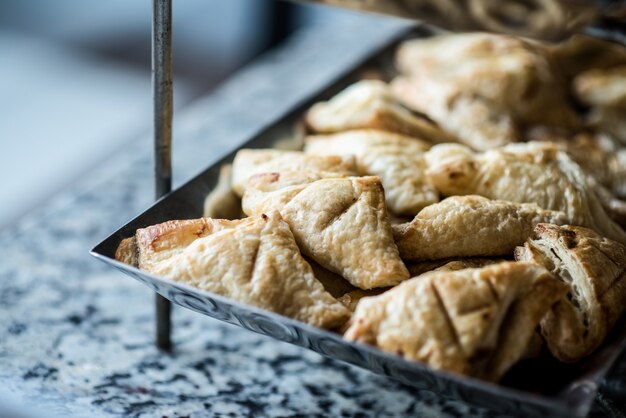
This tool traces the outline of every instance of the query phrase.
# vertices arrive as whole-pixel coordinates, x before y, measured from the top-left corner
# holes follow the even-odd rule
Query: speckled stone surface
[[[147,288],[88,256],[89,248],[150,204],[153,192],[150,137],[137,140],[88,177],[0,234],[0,405],[13,405],[26,416],[58,417],[104,417],[305,416],[381,417],[401,416],[438,417],[475,416],[495,416],[488,411],[402,386],[392,380],[182,309],[174,309],[175,349],[170,355],[158,352],[153,345],[153,296]],[[260,125],[267,123],[356,56],[366,43],[381,42],[399,29],[399,24],[364,18],[355,27],[301,33],[280,49],[243,71],[209,97],[177,116],[174,170],[178,185],[250,136]],[[621,416],[626,398],[626,361],[622,360],[601,392],[592,414],[596,416]]]

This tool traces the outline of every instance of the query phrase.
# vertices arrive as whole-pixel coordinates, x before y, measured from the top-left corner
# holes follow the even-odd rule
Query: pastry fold
[[[385,351],[398,354],[410,360],[421,361],[434,368],[484,378],[496,382],[523,355],[533,336],[535,327],[549,308],[567,292],[567,286],[558,281],[545,269],[531,263],[504,262],[482,268],[432,272],[413,278],[378,296],[363,299],[358,303],[349,328],[344,335],[346,339],[374,345]]]
[[[530,236],[535,225],[546,222],[558,224],[568,223],[564,213],[542,209],[534,204],[523,204],[497,200],[492,200],[479,196],[469,196],[453,196],[422,210],[411,222],[393,226],[394,237],[402,259],[415,261],[436,260],[454,257],[486,257],[511,255],[516,246],[520,245]]]
[[[580,166],[555,144],[543,142],[513,144],[477,154],[467,147],[459,144],[443,144],[432,147],[425,155],[428,166],[425,174],[443,196],[476,194],[490,198],[523,203],[534,203],[545,209],[560,211],[566,214],[569,223],[592,228],[605,236],[626,244],[626,232],[610,219]]]
[[[356,158],[357,171],[361,175],[372,175],[379,176],[384,187],[387,206],[391,212],[400,215],[414,216],[420,210],[426,206],[439,201],[439,194],[435,187],[428,181],[425,175],[426,165],[423,154],[430,148],[429,144],[413,138],[378,130],[355,130],[336,134],[312,136],[305,138],[305,153],[313,155],[331,155],[352,156]]]
[[[165,277],[251,305],[266,309],[323,328],[338,328],[350,318],[350,311],[328,293],[314,275],[310,266],[302,257],[287,223],[283,221],[277,211],[236,221],[215,220],[205,218],[186,221],[171,221],[137,230],[135,237],[123,241],[116,255],[117,259],[126,262],[135,262],[139,268],[155,275]]]
[[[410,136],[436,143],[449,142],[455,142],[454,137],[443,130],[428,119],[417,115],[406,108],[393,96],[388,85],[380,80],[364,80],[353,84],[326,102],[319,102],[312,106],[305,116],[305,120],[308,126],[313,132],[324,133],[332,133],[356,129],[374,129],[387,131]]]
[[[307,155],[300,151],[287,151],[271,149],[242,149],[237,153],[233,162],[232,173],[232,189],[240,198],[244,192],[249,178],[254,175],[267,172],[288,171],[333,172],[343,175],[356,175],[356,167],[354,157],[349,155],[345,156],[327,155],[322,156],[316,155]]]
[[[409,274],[398,254],[385,208],[383,188],[378,177],[335,177],[323,178],[323,174],[293,172],[260,174],[251,178],[243,198],[243,209],[246,214],[253,215],[277,209],[289,225],[302,252],[327,269],[341,275],[353,285],[363,289],[395,285],[408,278]]]
[[[614,241],[602,237],[590,229],[573,226],[559,226],[547,224],[538,224],[532,236],[523,246],[516,249],[515,256],[517,260],[533,262],[546,268],[570,287],[567,297],[563,297],[547,314],[541,321],[541,332],[551,353],[560,360],[566,362],[574,362],[592,353],[602,342],[617,320],[621,317],[626,307],[626,247]]]

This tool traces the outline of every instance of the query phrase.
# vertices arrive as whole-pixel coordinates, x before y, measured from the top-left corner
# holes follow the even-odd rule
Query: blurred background
[[[150,131],[152,122],[150,73],[151,0],[135,1],[120,0],[94,1],[69,0],[0,1],[0,180],[0,229],[10,224],[83,175],[92,167],[123,148],[125,144]],[[175,108],[179,109],[209,91],[230,74],[268,49],[278,44],[293,31],[342,19],[355,18],[350,12],[318,6],[300,6],[273,0],[178,0],[173,4],[173,40],[175,84]]]

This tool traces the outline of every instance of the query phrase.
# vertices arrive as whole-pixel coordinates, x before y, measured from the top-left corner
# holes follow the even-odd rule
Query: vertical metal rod
[[[172,183],[171,153],[173,106],[172,51],[171,39],[172,9],[172,0],[153,0],[152,45],[152,80],[154,111],[155,190],[157,199],[170,192]],[[156,346],[163,350],[169,350],[171,346],[171,305],[170,301],[156,293]]]

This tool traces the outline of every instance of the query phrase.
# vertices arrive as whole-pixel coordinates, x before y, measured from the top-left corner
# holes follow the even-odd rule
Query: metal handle
[[[172,183],[172,177],[171,154],[173,105],[172,52],[171,39],[172,17],[172,0],[153,0],[152,45],[152,80],[154,111],[155,194],[158,199],[171,191]],[[171,305],[170,301],[156,293],[156,346],[163,350],[169,350],[171,346]]]

